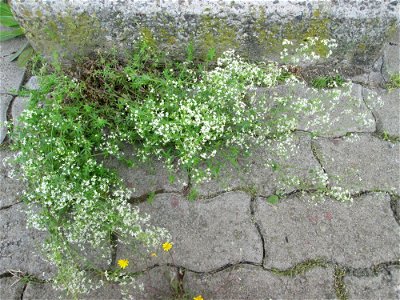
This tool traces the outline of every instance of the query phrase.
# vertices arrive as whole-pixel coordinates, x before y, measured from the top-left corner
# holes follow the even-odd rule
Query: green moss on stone
[[[77,57],[89,50],[93,50],[99,44],[98,39],[102,35],[101,30],[100,23],[95,16],[90,16],[86,13],[82,13],[78,15],[74,15],[70,12],[60,14],[56,16],[52,16],[50,21],[48,16],[44,16],[40,13],[32,12],[38,16],[30,20],[29,25],[29,32],[33,39],[35,48],[38,48],[43,51],[45,55],[51,57],[53,52],[57,52],[62,58],[64,55]]]
[[[240,44],[238,40],[236,28],[233,25],[229,24],[225,18],[217,19],[219,18],[213,18],[209,15],[205,15],[201,17],[199,29],[199,35],[197,38],[198,42],[197,46],[201,56],[204,57],[209,49],[215,49],[217,55],[221,54],[223,51],[234,48],[238,48]]]

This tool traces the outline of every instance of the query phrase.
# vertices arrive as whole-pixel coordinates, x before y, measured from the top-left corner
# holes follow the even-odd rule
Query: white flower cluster
[[[89,141],[84,134],[79,134],[82,127],[91,126],[80,118],[71,123],[69,119],[62,117],[63,107],[59,104],[52,104],[43,109],[27,110],[22,117],[23,126],[16,130],[14,138],[19,151],[15,158],[19,168],[18,173],[21,179],[27,182],[29,187],[24,196],[28,208],[29,224],[39,230],[45,230],[51,233],[44,246],[48,261],[57,266],[59,272],[55,279],[56,284],[62,284],[70,292],[86,293],[89,289],[98,287],[98,283],[91,281],[84,270],[93,266],[93,259],[103,261],[105,265],[111,264],[110,243],[111,235],[115,235],[121,244],[140,243],[151,249],[170,239],[167,230],[149,225],[150,217],[128,203],[130,192],[123,186],[122,182],[116,175],[94,159]],[[74,139],[68,139],[64,136],[72,133],[76,135]],[[95,257],[90,257],[89,253],[95,253]]]
[[[338,45],[335,39],[322,39],[318,37],[309,37],[304,41],[294,47],[293,42],[285,39],[282,44],[285,46],[280,54],[280,58],[285,62],[295,64],[311,62],[314,62],[322,58],[328,58],[332,55],[333,51]]]

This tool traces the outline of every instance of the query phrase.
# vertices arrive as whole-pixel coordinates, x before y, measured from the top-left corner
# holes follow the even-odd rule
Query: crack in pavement
[[[19,201],[12,204],[8,205],[7,205],[0,207],[0,211],[3,210],[4,210],[8,209],[14,206],[15,205],[22,203],[24,201]]]
[[[255,217],[255,213],[257,208],[256,205],[256,197],[253,196],[250,201],[250,212],[252,221],[255,226],[260,238],[262,245],[262,251],[263,249],[262,256],[261,265],[263,265],[267,257],[266,255],[265,240],[261,230],[261,226],[260,225],[257,221]]]
[[[400,225],[400,213],[399,209],[400,205],[399,206],[400,200],[400,196],[391,194],[393,195],[389,195],[390,199],[390,207],[393,213],[393,216],[398,224]]]

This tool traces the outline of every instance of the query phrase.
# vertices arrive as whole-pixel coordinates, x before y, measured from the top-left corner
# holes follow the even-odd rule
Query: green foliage
[[[190,177],[191,188],[188,195],[188,200],[194,200],[199,196],[194,184],[217,175],[223,166],[220,157],[234,165],[255,146],[275,148],[278,155],[285,156],[293,147],[293,133],[298,127],[301,112],[311,119],[314,126],[331,121],[325,114],[320,124],[317,114],[322,106],[321,99],[302,99],[298,102],[296,97],[257,97],[256,87],[272,88],[283,81],[278,80],[287,69],[274,63],[258,66],[244,61],[232,51],[227,51],[211,66],[215,51],[209,51],[209,61],[194,63],[193,47],[188,47],[188,56],[185,62],[169,61],[150,44],[139,42],[129,61],[121,61],[113,54],[83,61],[72,69],[64,70],[54,55],[53,64],[34,62],[39,68],[36,72],[40,79],[40,89],[32,92],[29,109],[22,114],[19,125],[12,133],[12,147],[18,154],[13,162],[18,165],[18,174],[27,184],[24,200],[29,209],[29,221],[35,228],[49,232],[43,249],[47,259],[57,267],[58,273],[53,282],[73,294],[86,292],[99,286],[89,278],[95,273],[119,280],[126,277],[122,271],[113,269],[103,272],[98,269],[98,262],[89,257],[96,257],[111,265],[110,241],[131,245],[134,250],[139,243],[151,249],[171,238],[165,230],[150,225],[148,216],[141,214],[137,207],[130,205],[130,193],[114,170],[104,167],[103,159],[111,157],[131,165],[156,159],[164,162],[171,173],[183,169]],[[285,88],[300,84],[294,76],[285,76]],[[121,149],[125,144],[131,144],[135,150],[128,158]],[[279,197],[275,195],[268,198],[270,203],[277,203]],[[155,193],[149,193],[148,202],[152,203]],[[282,168],[276,163],[272,167],[276,172]],[[332,101],[339,99],[338,92],[333,94]],[[342,191],[336,191],[334,196],[340,197]]]
[[[389,90],[397,89],[400,88],[400,73],[396,73],[398,74],[393,74],[390,76],[390,80],[387,82],[386,87]]]
[[[335,88],[343,86],[345,82],[344,78],[340,75],[337,75],[333,76],[322,76],[315,78],[311,80],[311,85],[314,87],[318,89]]]
[[[279,197],[276,195],[272,195],[270,196],[265,200],[269,203],[274,205],[278,203],[279,201]]]
[[[2,2],[0,5],[0,25],[11,28],[13,30],[8,30],[0,31],[0,42],[6,41],[17,37],[24,36],[24,32],[23,28],[21,28],[19,24],[15,19],[8,4]],[[25,43],[15,54],[10,56],[10,61],[15,61],[13,60],[18,59],[18,64],[21,66],[25,66],[30,58],[34,55],[34,49],[30,46],[29,42]]]

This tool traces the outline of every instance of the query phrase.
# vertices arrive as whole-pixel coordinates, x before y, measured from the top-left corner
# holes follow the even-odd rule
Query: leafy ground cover
[[[95,59],[88,59],[67,70],[63,69],[55,57],[53,63],[39,62],[35,71],[40,78],[40,89],[32,92],[29,109],[25,111],[12,135],[12,147],[17,153],[14,162],[17,166],[15,175],[28,183],[24,199],[30,211],[29,218],[31,226],[49,233],[43,251],[46,258],[57,267],[58,272],[54,280],[54,284],[73,294],[84,293],[99,286],[101,282],[92,280],[93,274],[107,280],[127,283],[135,279],[123,273],[130,260],[121,260],[118,267],[113,264],[110,243],[129,241],[146,246],[148,252],[161,245],[168,252],[170,236],[164,229],[150,226],[149,217],[128,203],[130,194],[114,170],[105,167],[102,162],[104,158],[113,157],[130,165],[154,159],[163,160],[173,176],[177,169],[185,169],[192,183],[210,180],[220,169],[217,153],[232,162],[248,154],[252,144],[268,147],[272,140],[276,152],[283,157],[295,146],[290,143],[301,119],[307,115],[314,126],[330,123],[329,113],[326,109],[327,100],[332,111],[340,101],[340,97],[350,93],[350,85],[343,84],[344,89],[327,91],[322,98],[318,92],[312,99],[298,97],[294,95],[282,96],[275,94],[259,97],[256,92],[258,88],[273,89],[279,85],[290,87],[301,83],[291,71],[294,67],[269,63],[256,65],[246,62],[232,51],[228,51],[215,60],[213,51],[209,51],[209,60],[202,62],[195,61],[193,49],[189,47],[186,61],[180,62],[169,61],[153,47],[141,42],[129,59],[124,61],[113,55],[100,55]],[[319,192],[344,200],[351,200],[347,191],[333,188],[326,189],[326,174],[316,174],[315,185],[320,187]],[[122,149],[125,144],[135,145],[134,158],[128,159]],[[316,42],[312,39],[299,46],[303,56]],[[311,50],[311,55],[306,59],[317,59]],[[97,260],[105,260],[102,266]]]

